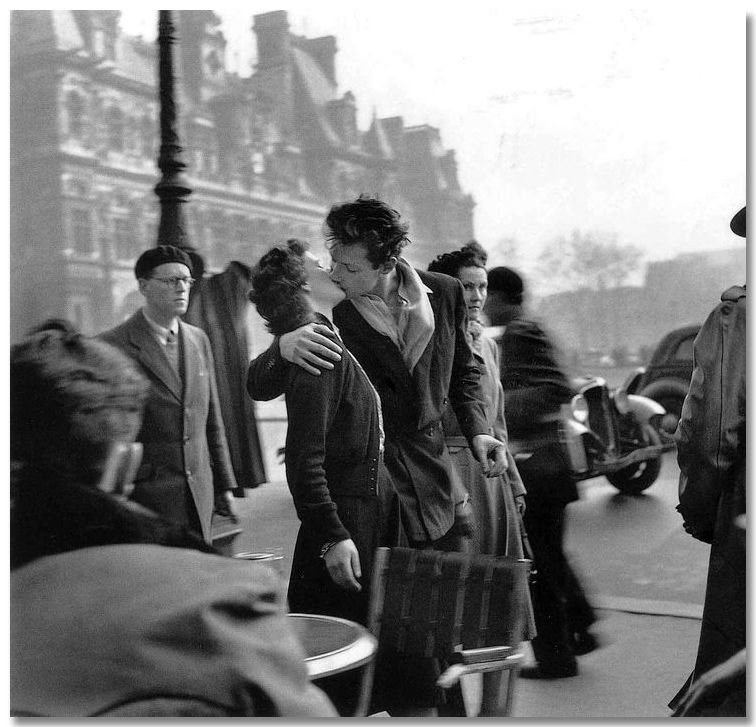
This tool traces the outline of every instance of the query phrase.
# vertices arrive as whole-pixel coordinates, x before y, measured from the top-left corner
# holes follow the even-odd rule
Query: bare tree
[[[563,236],[556,238],[546,245],[538,257],[536,268],[539,277],[550,280],[550,292],[582,289],[603,290],[621,285],[628,277],[639,269],[643,254],[641,249],[633,245],[619,244],[616,233],[582,232],[574,229],[569,237]]]

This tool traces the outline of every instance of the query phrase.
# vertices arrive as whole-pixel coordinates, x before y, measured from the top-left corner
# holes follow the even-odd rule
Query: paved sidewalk
[[[700,607],[671,602],[595,596],[593,600],[600,618],[594,629],[603,646],[592,653],[579,658],[580,673],[576,677],[557,680],[518,680],[512,717],[544,719],[655,719],[668,717],[670,713],[666,706],[688,675],[694,662],[700,626]],[[280,548],[284,556],[281,575],[287,579],[298,524],[286,483],[277,482],[265,484],[248,492],[248,496],[237,501],[244,530],[234,544],[234,551]],[[465,685],[466,695],[474,705],[477,699],[478,687],[474,676]]]

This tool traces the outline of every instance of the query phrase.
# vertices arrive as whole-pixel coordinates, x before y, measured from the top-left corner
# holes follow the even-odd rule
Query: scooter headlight
[[[576,394],[571,401],[571,409],[573,418],[580,423],[584,424],[588,421],[589,413],[588,403],[582,394]]]

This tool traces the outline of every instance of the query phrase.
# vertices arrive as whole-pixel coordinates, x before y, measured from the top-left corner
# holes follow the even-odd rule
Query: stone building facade
[[[367,131],[357,128],[357,101],[350,91],[340,95],[336,74],[336,39],[332,36],[308,38],[292,34],[285,11],[255,15],[249,41],[257,43],[257,67],[249,78],[226,70],[226,41],[213,11],[175,11],[180,39],[177,47],[180,127],[188,182],[193,191],[186,207],[190,241],[206,261],[208,274],[223,270],[232,259],[251,265],[268,246],[294,236],[309,240],[317,250],[322,243],[321,224],[330,205],[366,193],[379,196],[400,210],[410,224],[409,260],[423,267],[439,252],[473,238],[474,201],[460,188],[454,152],[443,147],[439,130],[427,125],[405,126],[401,117],[374,118]],[[47,316],[64,316],[78,323],[85,333],[96,333],[122,320],[141,303],[132,271],[136,255],[156,242],[159,207],[154,187],[158,180],[159,115],[156,44],[122,34],[116,10],[16,10],[11,13],[10,118],[10,189],[11,341]]]

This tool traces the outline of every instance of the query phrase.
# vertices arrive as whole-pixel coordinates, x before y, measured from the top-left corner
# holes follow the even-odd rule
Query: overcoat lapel
[[[180,344],[181,358],[183,359],[184,387],[184,398],[186,402],[192,402],[194,394],[195,387],[199,381],[200,371],[199,365],[200,357],[194,336],[189,332],[186,325],[182,322],[179,323],[180,337]]]
[[[412,374],[417,392],[425,392],[429,390],[431,365],[433,351],[439,336],[433,335],[430,340],[417,363]],[[438,297],[429,292],[428,296],[434,316],[434,320],[438,320]]]
[[[138,353],[137,357],[140,364],[162,382],[169,391],[180,401],[182,400],[181,380],[178,374],[173,368],[160,344],[151,331],[141,311],[139,311],[133,316],[129,336],[131,345],[137,349]]]

